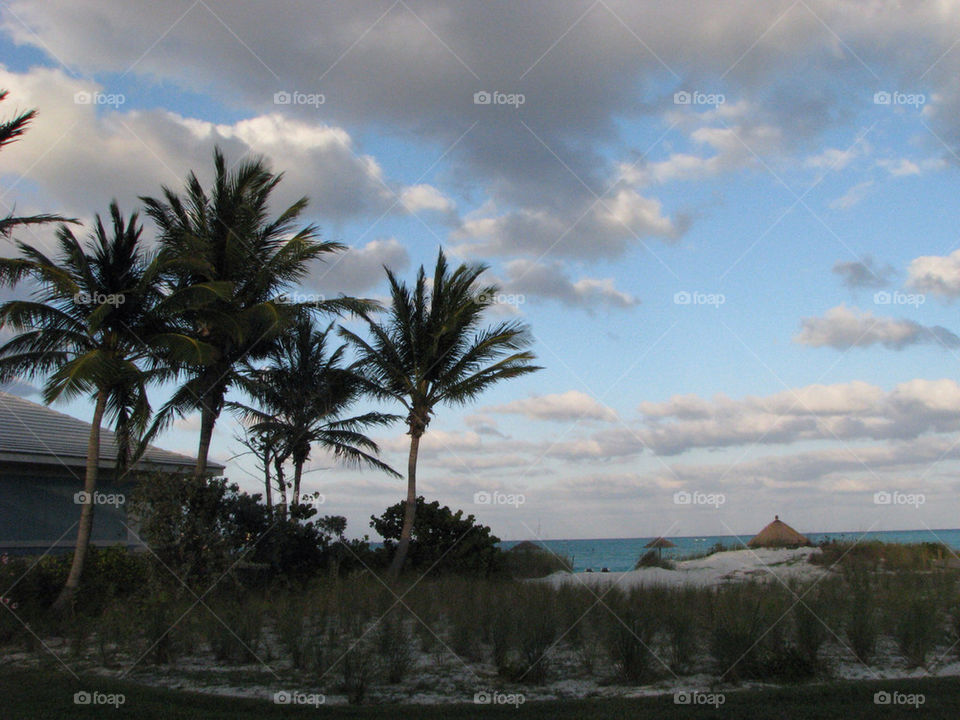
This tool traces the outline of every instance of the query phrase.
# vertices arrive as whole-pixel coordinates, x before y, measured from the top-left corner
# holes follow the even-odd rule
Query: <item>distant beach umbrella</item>
[[[646,548],[656,548],[658,551],[658,558],[662,558],[662,549],[667,548],[676,547],[675,543],[663,537],[658,537],[643,546]]]
[[[755,548],[765,547],[770,548],[799,547],[812,544],[807,538],[785,523],[779,520],[779,516],[775,516],[774,520],[765,527],[748,543],[748,547]]]

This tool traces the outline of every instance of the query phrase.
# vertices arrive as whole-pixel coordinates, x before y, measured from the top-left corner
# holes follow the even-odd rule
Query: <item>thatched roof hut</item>
[[[662,557],[662,549],[667,548],[676,547],[675,543],[663,537],[657,537],[643,546],[646,548],[656,548],[658,551],[658,557]]]
[[[658,537],[648,543],[643,547],[648,548],[665,548],[676,547],[675,543],[665,538],[661,537]]]
[[[748,546],[753,548],[766,547],[776,548],[805,546],[810,545],[810,541],[791,527],[780,520],[776,515],[774,520],[760,531],[753,539],[749,541]]]

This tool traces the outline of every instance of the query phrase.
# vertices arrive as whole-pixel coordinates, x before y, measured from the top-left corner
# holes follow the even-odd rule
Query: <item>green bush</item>
[[[636,562],[634,568],[635,570],[650,567],[658,567],[671,570],[675,568],[675,564],[671,561],[667,559],[663,559],[658,551],[651,549],[644,553]]]
[[[502,551],[498,548],[499,539],[491,533],[490,528],[479,523],[473,515],[464,516],[462,510],[454,511],[436,501],[427,503],[421,495],[417,500],[416,514],[407,559],[406,569],[439,574],[449,572],[486,576],[502,569]],[[371,516],[370,526],[385,540],[380,553],[384,567],[393,556],[402,528],[405,504],[401,502],[388,508],[380,517]]]
[[[743,584],[738,586],[729,586],[711,591],[712,598],[710,642],[711,652],[716,663],[716,670],[721,680],[732,680],[756,678],[764,676],[760,642],[767,629],[763,594],[767,591],[766,587],[753,584]]]
[[[518,642],[523,671],[518,679],[533,683],[539,683],[545,680],[549,666],[548,652],[553,646],[558,633],[557,614],[554,591],[543,587],[534,587],[528,589],[519,600],[523,609],[518,628]]]
[[[643,682],[651,677],[655,658],[651,651],[656,630],[651,606],[643,596],[642,591],[633,591],[626,593],[615,590],[609,593],[605,602],[611,611],[605,618],[607,629],[606,641],[609,656],[621,680],[633,683]]]
[[[544,577],[556,572],[572,572],[574,562],[569,558],[552,552],[548,549],[529,541],[524,541],[504,552],[504,566],[508,574],[515,578],[537,578]]]
[[[935,646],[939,633],[939,619],[937,602],[932,598],[920,593],[912,593],[902,599],[898,598],[891,611],[893,615],[891,619],[894,635],[900,650],[911,665],[916,666],[925,664],[927,656]]]
[[[389,612],[377,625],[376,639],[377,651],[382,670],[388,683],[395,684],[401,682],[411,670],[414,659],[414,643],[404,621],[405,608]]]

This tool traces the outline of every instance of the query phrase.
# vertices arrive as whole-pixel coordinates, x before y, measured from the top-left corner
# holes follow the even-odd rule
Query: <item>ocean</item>
[[[572,559],[575,571],[584,571],[588,569],[599,571],[606,567],[611,572],[631,570],[640,556],[647,550],[643,546],[655,538],[647,538],[547,540],[536,542],[554,552]],[[960,529],[937,529],[933,530],[910,530],[900,531],[828,533],[805,533],[809,540],[815,544],[829,540],[856,541],[860,539],[896,543],[941,542],[960,552]],[[676,559],[705,552],[718,542],[728,547],[740,546],[751,539],[751,535],[739,537],[728,536],[668,537],[677,547],[664,549],[662,553],[664,558]],[[504,541],[500,545],[505,551],[521,541]]]

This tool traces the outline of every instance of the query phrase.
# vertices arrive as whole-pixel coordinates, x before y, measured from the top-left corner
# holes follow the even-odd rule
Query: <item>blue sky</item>
[[[960,9],[930,1],[904,10],[895,3],[633,3],[600,0],[592,3],[369,3],[336,11],[289,0],[269,12],[218,2],[172,2],[135,10],[122,3],[9,2],[0,13],[0,85],[11,91],[5,109],[37,107],[41,115],[23,141],[2,151],[0,201],[19,210],[55,210],[89,219],[116,197],[127,210],[163,184],[178,187],[189,168],[208,178],[214,143],[238,160],[246,152],[264,154],[287,176],[280,199],[311,196],[310,220],[351,249],[304,284],[302,292],[383,296],[381,262],[409,277],[442,246],[458,260],[485,262],[506,296],[494,315],[520,317],[532,327],[543,372],[493,390],[474,406],[440,411],[423,449],[421,490],[427,496],[474,513],[503,538],[612,536],[752,533],[776,512],[805,532],[955,526],[960,392],[957,382],[960,276],[956,219]],[[317,451],[307,486],[325,494],[324,512],[348,515],[351,534],[368,532],[366,518],[402,497],[399,481],[341,469]],[[196,418],[185,418],[160,444],[192,453]],[[232,419],[222,418],[213,453],[221,461],[239,452]],[[402,465],[405,437],[398,426],[378,435],[388,461]],[[723,494],[720,507],[677,504],[676,492]],[[521,506],[476,504],[475,492],[523,494]],[[522,105],[474,103],[478,91],[523,94]],[[255,490],[250,465],[231,461],[229,477]],[[902,492],[890,504],[874,502],[876,492]],[[75,402],[68,411],[89,416],[88,406]],[[43,245],[49,233],[22,238]]]

